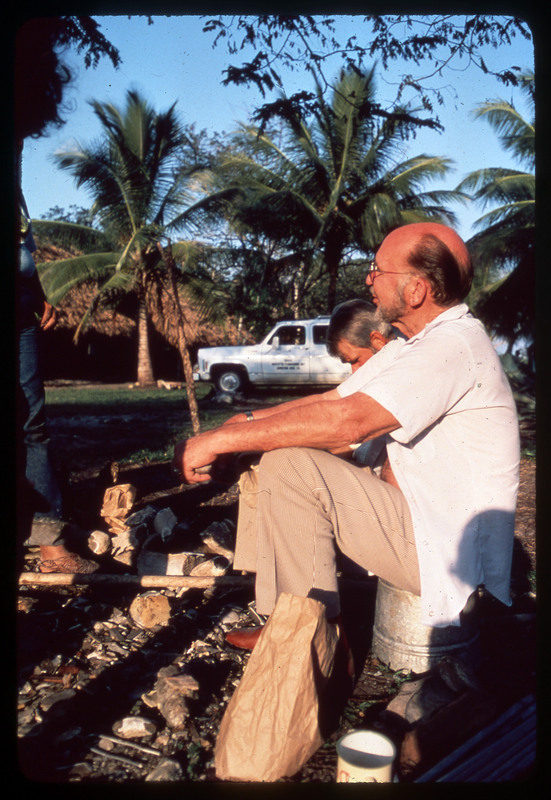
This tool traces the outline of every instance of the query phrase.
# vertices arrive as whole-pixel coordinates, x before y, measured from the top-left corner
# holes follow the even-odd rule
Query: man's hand
[[[210,475],[195,471],[214,463],[218,456],[229,453],[261,453],[284,447],[311,447],[335,453],[346,452],[350,444],[363,439],[374,438],[399,428],[399,422],[381,405],[364,393],[357,392],[341,399],[337,392],[334,401],[326,402],[327,396],[321,400],[300,405],[291,403],[283,410],[265,418],[248,422],[221,425],[216,429],[202,433],[176,446],[172,466],[174,473],[187,483],[200,483],[210,480]]]
[[[206,432],[179,443],[175,446],[172,467],[173,473],[179,477],[184,483],[190,484],[210,481],[212,477],[203,469],[212,465],[216,459],[218,453],[212,445],[213,436],[210,432]]]
[[[50,329],[54,327],[57,322],[58,318],[58,310],[45,300],[44,301],[44,305],[40,322],[40,328],[45,331]]]

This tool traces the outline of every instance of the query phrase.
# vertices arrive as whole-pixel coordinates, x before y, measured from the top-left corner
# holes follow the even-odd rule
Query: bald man
[[[466,246],[452,229],[431,223],[399,227],[384,239],[365,279],[381,316],[404,336],[388,343],[336,389],[253,413],[253,418],[237,415],[230,424],[201,434],[176,447],[173,465],[186,483],[197,483],[207,478],[194,470],[214,462],[221,453],[262,452],[258,474],[256,611],[269,616],[281,591],[322,601],[329,621],[339,620],[340,608],[336,573],[336,549],[363,568],[421,597],[422,621],[430,627],[457,624],[469,596],[481,585],[506,605],[510,604],[509,589],[519,465],[519,435],[515,404],[497,354],[482,325],[461,301],[469,290],[471,269]],[[386,435],[388,463],[380,479],[370,469],[333,455],[349,446]],[[259,631],[241,631],[240,646],[254,646]]]
[[[440,223],[428,222],[423,223],[414,223],[408,226],[411,235],[420,236],[427,234],[432,234],[441,240],[448,248],[454,257],[460,272],[462,278],[462,282],[460,299],[465,299],[469,293],[473,277],[473,266],[470,254],[465,244],[461,238],[453,229]]]

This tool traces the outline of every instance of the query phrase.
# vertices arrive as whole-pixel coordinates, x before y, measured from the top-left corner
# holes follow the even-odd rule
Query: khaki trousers
[[[320,450],[293,447],[280,449],[264,454],[259,464],[241,477],[237,538],[234,568],[256,572],[256,607],[259,614],[270,614],[281,591],[311,597],[325,603],[329,619],[340,612],[337,579],[337,548],[356,564],[398,587],[420,595],[420,579],[411,517],[406,501],[399,490],[375,476],[369,467],[363,467]]]

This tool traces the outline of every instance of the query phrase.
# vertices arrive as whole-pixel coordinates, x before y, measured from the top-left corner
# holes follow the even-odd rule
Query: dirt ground
[[[139,588],[113,584],[101,587],[87,586],[54,587],[20,586],[18,593],[18,737],[19,767],[25,779],[63,783],[74,782],[91,783],[144,781],[163,758],[175,763],[179,780],[215,782],[213,751],[221,718],[249,657],[224,643],[224,615],[233,610],[246,620],[248,604],[253,600],[253,588],[205,591],[196,590],[182,594],[167,589],[172,614],[167,625],[144,631],[133,624],[128,609]],[[536,689],[536,619],[535,459],[523,459],[515,533],[511,609],[485,597],[481,598],[482,661],[477,677],[495,700],[497,713]],[[370,644],[375,594],[373,581],[343,589],[343,610],[356,660],[358,680],[327,741],[297,774],[281,782],[334,782],[336,770],[336,742],[343,733],[356,728],[375,727],[384,730],[398,742],[404,731],[385,724],[384,709],[408,676],[393,673],[371,656]],[[138,489],[134,510],[152,505],[159,509],[169,506],[187,525],[186,537],[195,537],[214,520],[237,519],[237,486],[176,487],[167,464],[146,464],[120,469],[118,483],[131,483]],[[153,688],[159,669],[173,664],[197,677],[200,689],[190,704],[189,722],[180,730],[173,730],[156,708],[149,708],[143,698]],[[71,474],[71,499],[81,525],[88,529],[102,525],[99,512],[104,491],[111,479],[105,471],[88,470]],[[131,744],[113,736],[114,726],[124,716],[143,716],[155,722],[155,732]],[[104,572],[125,572],[106,557],[101,565]],[[32,553],[23,569],[33,569]],[[53,436],[65,435],[60,426]]]

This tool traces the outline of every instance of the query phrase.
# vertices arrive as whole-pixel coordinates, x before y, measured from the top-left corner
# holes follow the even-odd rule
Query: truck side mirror
[[[272,349],[279,349],[280,345],[280,340],[279,336],[274,336],[272,340]]]

